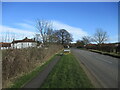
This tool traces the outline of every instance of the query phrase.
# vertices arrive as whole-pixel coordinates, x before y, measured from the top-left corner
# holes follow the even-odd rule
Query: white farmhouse
[[[22,40],[13,40],[11,47],[14,48],[22,48],[35,47],[37,46],[37,42],[35,40],[31,39],[28,39],[27,37]]]
[[[3,49],[7,49],[11,48],[11,43],[4,42],[0,42],[0,49],[2,50]]]

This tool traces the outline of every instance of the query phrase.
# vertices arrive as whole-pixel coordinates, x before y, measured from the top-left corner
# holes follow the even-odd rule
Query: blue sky
[[[118,38],[118,3],[116,2],[73,2],[50,2],[15,2],[3,2],[2,5],[2,19],[4,30],[9,29],[9,31],[16,33],[22,32],[20,33],[23,34],[19,36],[25,36],[29,31],[29,36],[36,31],[34,25],[35,27],[35,22],[37,18],[41,19],[45,19],[53,21],[54,27],[57,29],[65,28],[67,30],[71,33],[73,34],[74,41],[81,38],[82,36],[87,35],[92,36],[97,28],[101,28],[108,33],[110,40],[109,38],[109,42],[116,42]]]

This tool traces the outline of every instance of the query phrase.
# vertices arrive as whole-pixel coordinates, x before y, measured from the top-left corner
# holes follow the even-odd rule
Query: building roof
[[[28,39],[27,37],[22,40],[13,40],[12,43],[16,43],[23,42],[36,42],[36,41],[32,39]]]
[[[85,46],[96,46],[98,44],[88,44]]]
[[[0,47],[11,47],[11,43],[1,42],[0,43]]]

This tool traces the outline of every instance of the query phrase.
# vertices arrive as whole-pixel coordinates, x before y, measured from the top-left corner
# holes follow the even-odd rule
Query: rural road
[[[102,88],[118,88],[118,59],[110,56],[100,54],[92,52],[86,50],[82,50],[73,48],[71,50],[74,56],[79,60],[80,60],[80,62],[84,64],[87,68],[93,75],[102,86]]]

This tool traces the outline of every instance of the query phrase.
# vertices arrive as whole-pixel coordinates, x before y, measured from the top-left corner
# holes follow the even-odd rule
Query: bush
[[[116,44],[101,44],[97,45],[87,45],[86,48],[89,49],[100,50],[98,51],[109,52],[120,53],[120,45],[116,46],[114,45]]]
[[[2,78],[3,80],[2,79],[3,87],[7,88],[5,87],[7,87],[7,83],[9,82],[13,82],[11,81],[13,80],[17,77],[18,77],[22,74],[27,73],[31,71],[37,66],[44,62],[53,55],[64,47],[60,46],[62,45],[50,45],[46,48],[47,47],[41,48],[34,48],[36,47],[31,48],[17,49],[13,49],[3,50],[2,52],[3,54],[2,59],[3,57],[2,66],[2,72],[3,70],[2,76],[3,76]]]

